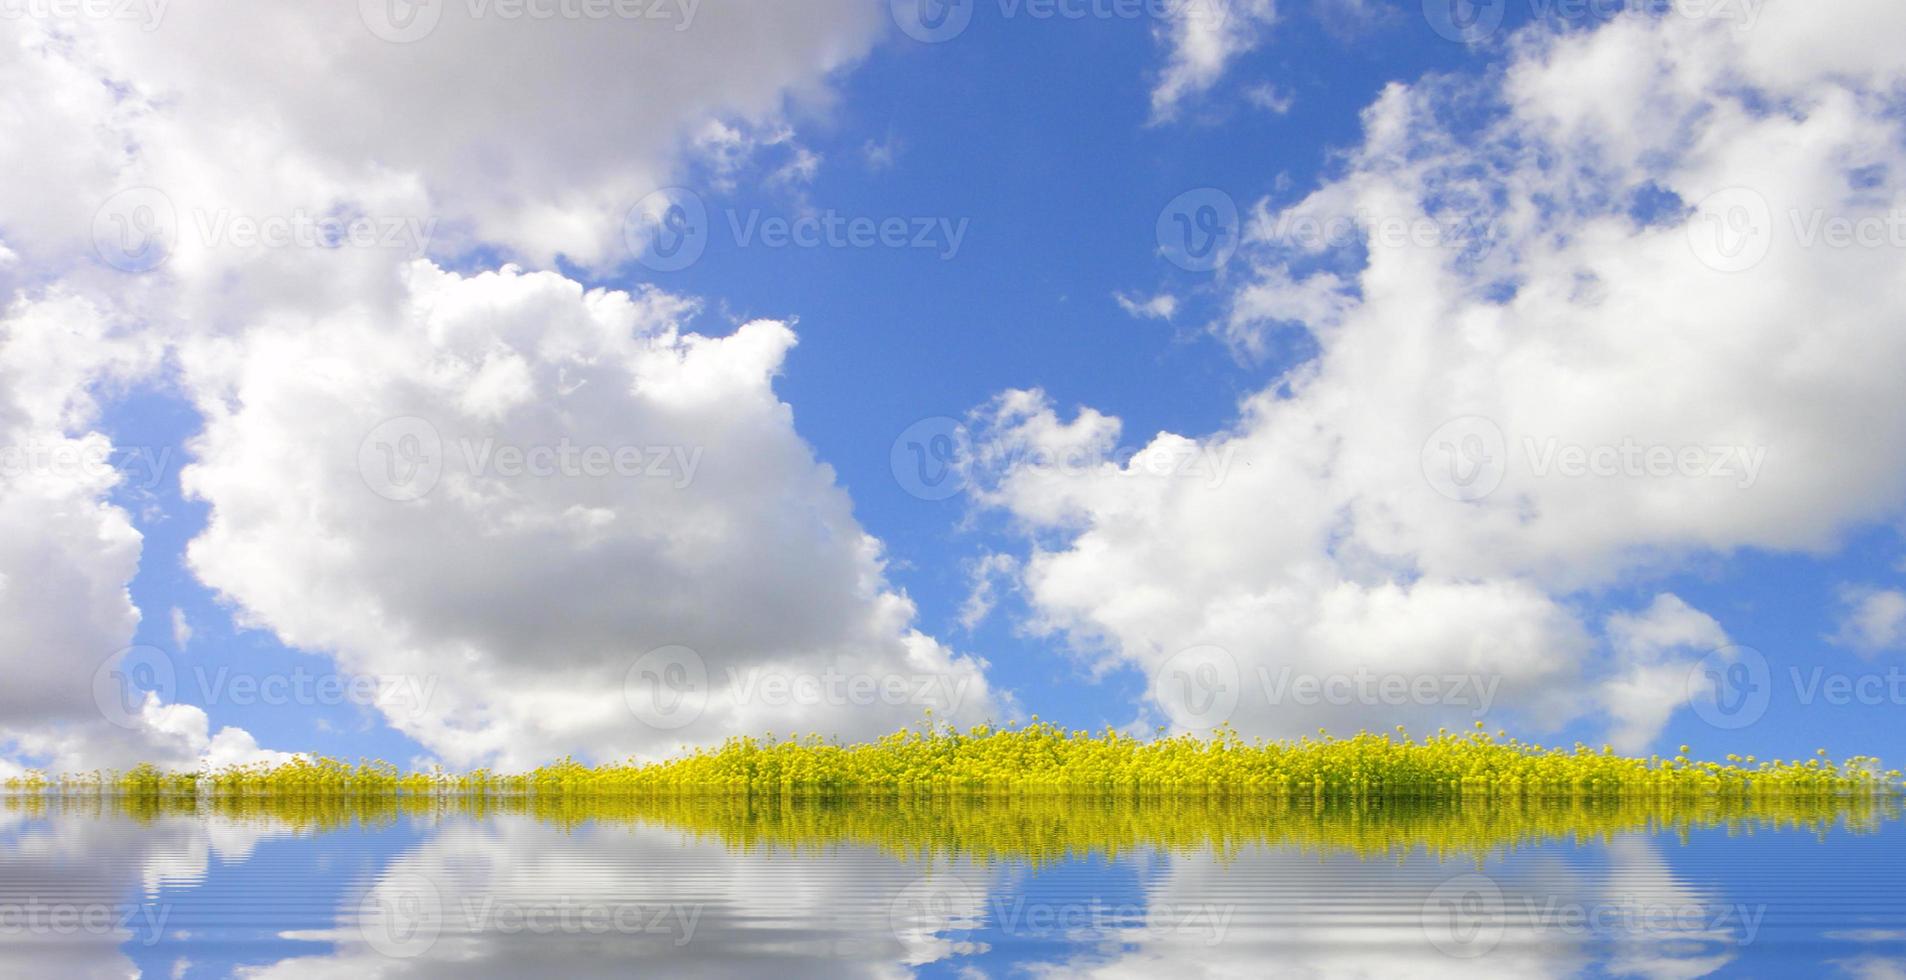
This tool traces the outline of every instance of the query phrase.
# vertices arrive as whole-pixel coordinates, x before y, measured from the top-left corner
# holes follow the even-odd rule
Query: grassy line
[[[1901,777],[1867,756],[1832,763],[1823,750],[1805,762],[1730,756],[1722,763],[1693,761],[1686,746],[1675,758],[1619,756],[1606,746],[1544,747],[1480,730],[1414,739],[1403,732],[1248,743],[1227,729],[1210,736],[1143,740],[1109,730],[1095,734],[1036,722],[1025,727],[905,730],[870,743],[847,745],[813,736],[783,739],[742,737],[656,764],[618,763],[589,768],[569,758],[524,774],[403,772],[388,763],[306,759],[275,768],[249,767],[206,773],[166,773],[148,765],[126,772],[7,781],[5,788],[14,792],[100,793],[197,798],[258,797],[308,800],[393,795],[522,795],[550,799],[617,799],[694,795],[1104,795],[1258,798],[1336,803],[1373,800],[1724,799],[1895,794]]]

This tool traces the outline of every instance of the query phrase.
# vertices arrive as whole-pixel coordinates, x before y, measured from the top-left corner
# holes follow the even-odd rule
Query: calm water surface
[[[753,809],[711,802],[604,814],[516,806],[410,805],[369,812],[294,812],[11,800],[0,812],[0,972],[8,976],[296,977],[851,976],[1364,976],[1906,977],[1906,836],[1891,804],[1838,813],[1676,815],[1635,811],[1333,812],[1206,805],[1065,804]]]

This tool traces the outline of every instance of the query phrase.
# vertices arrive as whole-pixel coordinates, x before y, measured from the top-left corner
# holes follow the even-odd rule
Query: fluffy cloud
[[[401,302],[403,264],[426,254],[456,260],[503,255],[549,268],[559,257],[603,273],[629,260],[622,232],[625,215],[655,189],[684,180],[725,187],[752,158],[779,165],[778,154],[803,159],[787,119],[828,104],[832,75],[865,54],[881,32],[877,7],[854,0],[767,9],[731,0],[602,8],[659,12],[657,18],[509,15],[548,6],[354,3],[233,9],[200,0],[155,5],[156,24],[137,18],[48,18],[31,12],[0,21],[0,114],[8,131],[0,163],[15,178],[0,188],[0,291],[55,283],[138,320],[157,337],[238,332],[261,321]],[[384,20],[404,10],[418,15],[414,35]]]
[[[0,615],[10,626],[0,641],[0,659],[9,679],[0,692],[0,750],[69,771],[145,760],[186,767],[205,761],[250,761],[260,757],[248,734],[233,730],[211,734],[205,714],[197,708],[148,702],[117,711],[102,708],[100,678],[131,643],[139,615],[125,589],[139,563],[142,539],[126,512],[109,501],[121,478],[112,465],[114,446],[92,427],[98,408],[90,390],[117,385],[150,369],[157,346],[125,331],[85,300],[53,291],[32,299],[21,297],[0,314]],[[6,772],[17,776],[21,767],[13,762]]]
[[[590,292],[559,275],[505,271],[465,278],[420,262],[410,270],[410,302],[390,319],[346,315],[206,346],[187,358],[207,423],[183,483],[213,508],[207,529],[188,551],[193,571],[239,606],[244,618],[302,649],[333,651],[352,672],[430,679],[430,702],[383,705],[392,723],[449,761],[529,764],[574,751],[605,759],[655,753],[737,732],[820,730],[865,737],[919,720],[925,710],[976,722],[994,708],[979,666],[912,629],[913,604],[884,584],[880,546],[855,523],[847,495],[794,430],[792,413],[771,385],[796,337],[780,322],[750,322],[724,338],[684,332],[691,305],[661,292]],[[641,676],[640,658],[662,647],[688,647],[691,664],[672,681]],[[640,707],[666,682],[694,701],[695,716],[648,717]]]
[[[1184,102],[1214,87],[1232,61],[1258,46],[1264,33],[1278,17],[1274,0],[1180,0],[1169,5],[1170,13],[1154,31],[1159,41],[1168,47],[1167,59],[1151,93],[1153,122],[1169,121],[1176,116]]]
[[[1906,593],[1899,590],[1849,586],[1842,590],[1842,611],[1840,627],[1834,638],[1835,642],[1869,655],[1883,651],[1906,647]]]
[[[1896,517],[1906,493],[1906,420],[1892,367],[1906,361],[1901,298],[1873,287],[1906,272],[1906,242],[1885,239],[1906,190],[1901,122],[1888,97],[1906,62],[1884,38],[1906,17],[1895,4],[1849,0],[1828,5],[1770,2],[1753,32],[1722,21],[1630,14],[1592,31],[1522,34],[1501,72],[1392,86],[1365,113],[1365,142],[1346,155],[1342,173],[1288,208],[1257,208],[1229,313],[1213,329],[1245,351],[1266,350],[1275,331],[1307,329],[1319,353],[1243,404],[1232,428],[1198,440],[1166,432],[1137,444],[1170,457],[1235,456],[1223,482],[1116,462],[1097,469],[1010,467],[987,497],[1037,541],[1024,566],[1036,624],[1087,650],[1157,673],[1188,647],[1215,645],[1234,658],[1247,696],[1261,672],[1479,674],[1501,678],[1500,706],[1538,725],[1608,710],[1607,728],[1628,746],[1645,744],[1686,693],[1679,655],[1659,635],[1693,647],[1720,640],[1718,625],[1673,600],[1591,631],[1579,608],[1590,590],[1671,569],[1693,556],[1745,549],[1826,550],[1849,528]],[[1117,444],[1118,421],[1088,409],[1070,424],[1042,397],[1020,393],[978,415],[980,451],[1063,435],[1086,447]],[[1324,718],[1348,726],[1395,714],[1360,702],[1307,708],[1255,697],[1236,712],[1246,729],[1290,735]],[[1426,713],[1462,721],[1472,706],[1443,704]]]
[[[1121,310],[1134,318],[1147,319],[1171,320],[1178,307],[1178,299],[1169,293],[1162,293],[1146,298],[1121,292],[1114,294],[1114,298]]]
[[[999,600],[998,591],[1003,581],[1010,582],[1017,572],[1020,564],[1014,556],[1006,554],[987,554],[970,563],[967,569],[969,592],[960,609],[960,623],[968,631],[974,630],[991,615]]]
[[[208,424],[188,486],[214,507],[213,525],[192,549],[194,567],[253,623],[368,672],[442,680],[392,719],[449,759],[545,761],[541,753],[656,751],[710,729],[663,733],[637,725],[623,691],[628,651],[692,643],[725,691],[728,668],[945,680],[946,696],[756,692],[707,711],[706,725],[867,731],[917,719],[926,705],[982,711],[990,702],[977,668],[911,629],[911,603],[881,585],[879,547],[854,524],[846,496],[798,438],[769,384],[794,336],[782,324],[752,324],[720,340],[677,334],[686,303],[660,295],[588,294],[561,277],[505,274],[463,280],[411,263],[421,257],[512,256],[547,267],[560,257],[601,272],[624,262],[623,217],[641,197],[688,174],[726,188],[757,158],[796,176],[819,164],[796,143],[790,120],[829,102],[832,75],[864,55],[886,26],[880,5],[848,0],[791,6],[709,1],[621,6],[657,17],[509,16],[525,7],[447,3],[230,8],[200,1],[153,5],[155,21],[22,17],[0,20],[0,165],[16,178],[0,188],[0,291],[21,296],[0,333],[0,423],[9,446],[56,440],[107,453],[106,439],[85,429],[94,387],[152,369],[169,350]],[[124,704],[113,727],[94,704],[93,676],[139,621],[125,589],[139,565],[139,533],[110,504],[111,473],[86,481],[0,481],[0,608],[17,627],[0,644],[0,664],[21,680],[0,694],[0,750],[79,769],[143,758],[180,765],[268,758],[243,731],[212,732],[202,710],[151,699]],[[437,495],[407,507],[371,493],[358,460],[378,422],[405,414],[435,419],[444,436],[530,444],[673,445],[693,454],[663,463],[700,472],[682,484],[447,477]],[[137,364],[117,343],[137,336]]]
[[[794,7],[711,0],[696,3],[623,5],[645,17],[507,16],[532,7],[446,3],[413,6],[423,20],[407,27],[389,19],[403,5],[351,4],[231,7],[199,0],[166,3],[156,29],[132,20],[69,23],[9,18],[0,67],[11,146],[8,172],[28,175],[0,195],[0,220],[16,250],[85,242],[100,202],[122,187],[144,184],[164,190],[180,213],[188,253],[211,247],[194,236],[201,211],[280,217],[301,206],[316,215],[361,214],[435,219],[451,244],[501,243],[542,264],[560,254],[591,266],[619,259],[620,221],[630,206],[677,171],[682,146],[718,128],[730,146],[754,144],[753,130],[778,134],[790,102],[824,103],[830,74],[865,54],[884,25],[876,4],[831,0]]]
[[[1687,701],[1690,673],[1705,653],[1727,646],[1730,639],[1717,621],[1672,595],[1662,594],[1644,611],[1610,615],[1604,629],[1613,657],[1613,672],[1602,684],[1600,706],[1611,724],[1608,740],[1623,752],[1643,752],[1675,711]]]

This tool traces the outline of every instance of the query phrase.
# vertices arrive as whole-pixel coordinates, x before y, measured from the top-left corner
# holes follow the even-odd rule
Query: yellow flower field
[[[706,795],[751,796],[884,794],[902,796],[1114,795],[1260,798],[1328,803],[1374,800],[1724,799],[1891,794],[1899,790],[1900,772],[1882,771],[1876,759],[1857,756],[1835,763],[1822,750],[1804,761],[1728,756],[1721,762],[1697,761],[1686,746],[1674,757],[1634,758],[1586,745],[1544,746],[1481,730],[1413,738],[1403,731],[1338,738],[1323,734],[1294,741],[1247,741],[1227,729],[1206,737],[1139,738],[1113,731],[1065,730],[1036,720],[1026,726],[904,730],[870,743],[847,745],[819,737],[736,737],[717,748],[688,750],[668,761],[587,766],[567,758],[524,774],[404,772],[388,763],[306,759],[275,768],[253,767],[206,773],[165,773],[146,765],[129,772],[9,780],[8,791],[166,796],[313,799],[391,795],[522,795],[545,799],[598,799]]]

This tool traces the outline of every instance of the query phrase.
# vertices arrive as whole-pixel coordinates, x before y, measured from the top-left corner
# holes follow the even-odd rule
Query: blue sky
[[[428,251],[441,268],[474,277],[507,258],[597,287],[628,291],[650,286],[703,303],[692,329],[717,336],[755,319],[788,320],[799,339],[773,384],[799,435],[851,498],[853,520],[884,544],[888,585],[918,604],[914,627],[956,651],[984,658],[1000,716],[1033,714],[1078,728],[1160,722],[1147,682],[1162,656],[1119,611],[1001,581],[997,608],[973,626],[962,623],[976,561],[995,554],[1023,563],[1077,546],[1081,531],[1114,532],[1119,520],[1103,510],[1044,523],[1024,498],[921,500],[893,472],[895,439],[921,419],[967,419],[1005,391],[1039,389],[1062,424],[1084,409],[1122,420],[1119,446],[1145,446],[1157,432],[1197,438],[1244,431],[1239,404],[1306,372],[1332,328],[1262,317],[1250,329],[1256,349],[1229,342],[1222,328],[1248,289],[1274,268],[1355,276],[1367,257],[1360,248],[1286,263],[1260,242],[1216,272],[1186,271],[1160,253],[1160,212],[1187,190],[1218,189],[1245,214],[1275,214],[1370,168],[1354,159],[1369,136],[1365,112],[1396,82],[1436,95],[1435,73],[1457,78],[1440,108],[1451,135],[1477,140],[1475,169],[1505,168],[1492,114],[1457,97],[1487,90],[1543,36],[1553,57],[1594,42],[1609,15],[1536,25],[1535,5],[1507,4],[1504,26],[1468,45],[1439,35],[1418,3],[1288,2],[1208,88],[1184,99],[1174,118],[1156,119],[1152,101],[1168,42],[1150,18],[1036,19],[981,2],[968,29],[944,43],[917,43],[882,23],[862,56],[822,74],[824,97],[800,97],[744,128],[755,142],[733,165],[674,148],[665,183],[696,192],[713,228],[705,252],[688,268],[666,272],[569,248],[539,258],[543,239],[478,229]],[[1730,529],[1620,541],[1477,571],[1423,543],[1392,581],[1530,582],[1587,636],[1579,656],[1593,678],[1610,657],[1609,616],[1636,615],[1667,593],[1707,618],[1648,656],[1677,678],[1702,657],[1706,622],[1765,655],[1774,694],[1762,720],[1739,731],[1718,731],[1686,707],[1667,714],[1648,746],[1793,757],[1823,745],[1835,754],[1906,755],[1897,727],[1899,692],[1842,707],[1791,693],[1795,676],[1890,682],[1901,661],[1884,634],[1864,649],[1843,640],[1851,589],[1885,593],[1903,582],[1896,503],[1822,504],[1827,530]],[[335,670],[325,643],[294,650],[279,639],[291,617],[246,606],[189,568],[184,549],[204,531],[213,503],[183,497],[178,476],[206,422],[193,404],[213,388],[176,352],[130,383],[105,385],[97,427],[119,447],[149,447],[170,462],[149,492],[134,464],[109,499],[133,515],[144,545],[129,593],[142,618],[133,642],[169,651],[182,672],[324,675]],[[235,725],[268,749],[413,760],[434,750],[353,704],[241,704],[196,695],[183,683],[180,700],[205,709],[212,731]],[[789,248],[737,240],[734,222],[831,213],[961,228],[958,248]],[[1879,456],[1862,474],[1882,489],[1900,470],[1887,427],[1870,445],[1851,432],[1801,453]],[[1604,739],[1606,701],[1587,700],[1550,739]],[[1807,414],[1788,389],[1770,388],[1756,418]],[[1169,318],[1136,316],[1118,302],[1171,295]],[[1667,224],[1687,220],[1688,195],[1662,190]],[[1287,500],[1266,496],[1250,522],[1285,521]],[[1593,205],[1569,202],[1557,226],[1586,228]],[[1281,641],[1268,636],[1244,661],[1277,663]],[[1545,711],[1533,695],[1501,719],[1515,725]],[[1411,446],[1449,416],[1412,420]],[[1540,280],[1533,266],[1514,270],[1509,292]],[[1806,491],[1796,490],[1769,515],[1805,508]],[[170,610],[181,610],[192,634],[181,650]],[[810,176],[785,174],[805,154],[818,161]],[[349,615],[315,599],[312,617]],[[1598,505],[1579,504],[1582,522],[1602,519]],[[1107,596],[1144,585],[1107,579]],[[1639,185],[1601,188],[1613,197],[1639,193]]]
[[[970,229],[953,259],[925,250],[742,247],[724,215],[707,253],[689,269],[657,273],[636,264],[589,282],[617,289],[645,282],[708,299],[718,320],[799,317],[801,340],[778,387],[820,458],[838,470],[864,526],[887,543],[895,578],[920,605],[923,624],[985,655],[1028,712],[1071,726],[1124,725],[1145,686],[1136,671],[1085,684],[1078,665],[1048,640],[1020,635],[1006,608],[965,639],[958,615],[971,587],[964,566],[987,548],[986,530],[965,526],[965,500],[922,501],[892,476],[893,441],[918,419],[961,415],[1003,388],[1044,387],[1061,403],[1115,409],[1135,431],[1207,432],[1230,423],[1238,401],[1289,365],[1243,363],[1212,339],[1122,313],[1113,294],[1210,290],[1210,275],[1178,269],[1160,257],[1154,228],[1160,208],[1187,189],[1217,186],[1243,202],[1272,194],[1301,195],[1334,150],[1358,137],[1357,114],[1387,82],[1490,60],[1409,22],[1349,39],[1333,37],[1315,17],[1292,16],[1283,46],[1246,56],[1228,89],[1267,79],[1299,96],[1284,116],[1224,99],[1207,110],[1213,120],[1166,126],[1148,125],[1148,76],[1157,61],[1148,19],[1005,19],[994,4],[982,4],[965,34],[939,45],[899,39],[844,76],[839,101],[802,140],[831,163],[800,192],[743,182],[730,192],[700,191],[713,209],[791,218],[805,204],[850,215],[968,220]],[[204,524],[205,506],[178,498],[176,465],[159,488],[161,519],[140,525],[148,540],[133,599],[147,614],[138,640],[171,650],[170,607],[184,609],[196,635],[180,664],[260,673],[328,670],[325,660],[287,649],[264,630],[242,630],[183,566],[183,547]],[[299,711],[211,704],[212,724],[245,726],[267,746],[408,760],[420,749],[367,712],[348,707]],[[179,394],[157,386],[115,406],[104,423],[119,445],[160,446],[180,461],[199,421]],[[868,164],[868,143],[892,147],[893,164]],[[757,182],[781,163],[772,158],[758,167]]]

